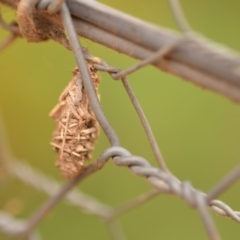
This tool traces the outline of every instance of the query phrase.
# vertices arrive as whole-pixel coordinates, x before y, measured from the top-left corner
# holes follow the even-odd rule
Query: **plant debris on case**
[[[86,166],[86,160],[91,159],[91,153],[94,148],[94,145],[99,134],[99,125],[93,112],[85,89],[82,83],[81,74],[76,67],[73,71],[74,76],[59,98],[58,103],[50,113],[50,117],[54,119],[56,123],[56,128],[54,132],[51,144],[58,155],[56,162],[56,166],[60,169],[63,176],[68,179],[72,179],[82,172],[82,171]],[[94,85],[97,92],[99,87],[100,78],[96,70],[91,63],[87,63],[88,68]]]

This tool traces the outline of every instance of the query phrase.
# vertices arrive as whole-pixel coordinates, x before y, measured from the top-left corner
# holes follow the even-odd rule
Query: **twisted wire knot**
[[[100,169],[111,157],[114,163],[119,166],[124,166],[129,168],[131,172],[138,176],[146,178],[151,185],[158,189],[160,193],[174,194],[178,196],[184,200],[190,206],[194,208],[200,208],[199,204],[203,204],[207,205],[205,198],[206,196],[200,191],[195,190],[188,181],[181,182],[174,176],[162,170],[152,166],[147,160],[142,157],[138,156],[134,156],[127,150],[121,147],[111,147],[106,150],[102,154],[97,161],[97,165]]]

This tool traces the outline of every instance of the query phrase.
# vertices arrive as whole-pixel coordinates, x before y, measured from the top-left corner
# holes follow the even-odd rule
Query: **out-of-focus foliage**
[[[195,86],[173,76],[167,75],[151,67],[147,67],[130,76],[129,79],[147,115],[167,163],[172,171],[182,180],[189,180],[198,189],[207,191],[231,169],[238,164],[240,155],[240,106],[218,95]],[[24,159],[31,165],[61,180],[59,172],[54,166],[55,156],[49,144],[54,126],[48,114],[57,101],[58,96],[71,78],[71,71],[76,65],[72,54],[61,46],[51,41],[37,44],[29,44],[23,39],[19,39],[10,47],[0,53],[0,107],[13,152],[19,159]],[[198,240],[207,238],[197,212],[189,208],[183,201],[172,196],[159,196],[146,204],[124,215],[120,218],[128,239],[191,239]],[[100,88],[102,106],[111,123],[119,135],[122,145],[134,154],[142,156],[155,165],[154,158],[138,119],[120,82],[112,81],[108,74],[102,74],[102,82]],[[186,0],[181,3],[193,28],[210,38],[240,51],[239,12],[240,2],[236,0],[209,1],[205,0]],[[52,239],[109,239],[104,225],[99,219],[81,212],[74,207],[61,203],[40,223],[39,228],[45,240]],[[110,205],[117,205],[151,188],[144,179],[134,176],[126,169],[118,167],[109,162],[101,171],[88,178],[78,187],[83,191]],[[17,181],[9,178],[0,171],[0,208],[11,213],[17,217],[28,218],[47,197]],[[147,21],[170,28],[176,28],[166,1],[152,0],[113,1],[105,0],[104,3]],[[112,65],[125,68],[136,61],[83,38],[81,43],[90,50],[93,54],[102,58]],[[216,216],[215,220],[223,239],[240,239],[239,225],[232,221]],[[225,201],[236,210],[240,209],[239,182],[220,198]],[[95,158],[110,145],[102,133],[94,153]],[[16,17],[11,10],[1,6],[2,16],[9,21]],[[0,40],[4,39],[8,33],[0,29]],[[0,239],[6,239],[1,234]]]

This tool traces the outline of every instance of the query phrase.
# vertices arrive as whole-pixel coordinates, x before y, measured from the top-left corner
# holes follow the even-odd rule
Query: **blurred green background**
[[[207,192],[230,170],[238,164],[240,153],[240,106],[219,95],[197,87],[176,77],[165,74],[152,67],[147,67],[129,76],[130,82],[148,118],[169,168],[182,180],[189,180],[195,188]],[[54,164],[55,156],[49,144],[54,126],[53,120],[48,117],[48,113],[56,103],[59,95],[71,78],[71,71],[76,65],[72,54],[56,43],[51,41],[35,44],[28,44],[24,39],[20,39],[0,53],[0,108],[13,152],[17,158],[23,159],[31,165],[63,182],[64,182]],[[162,195],[120,217],[127,239],[172,239],[208,239],[197,212],[188,207],[183,201],[175,197]],[[240,51],[240,13],[240,0],[194,0],[183,0],[182,4],[187,17],[193,28],[210,38]],[[120,82],[115,82],[106,74],[102,74],[102,80],[100,91],[102,105],[109,120],[118,134],[123,146],[133,153],[144,157],[157,166],[146,137],[137,117]],[[44,240],[61,239],[110,239],[104,224],[97,217],[89,215],[62,201],[38,226]],[[88,178],[77,187],[84,192],[92,195],[104,203],[116,206],[152,188],[145,180],[133,175],[125,168],[117,167],[110,161],[102,170]],[[49,197],[8,176],[1,169],[0,174],[0,208],[20,218],[28,218]],[[142,19],[168,28],[177,29],[166,1],[152,0],[111,1],[106,0],[101,2]],[[81,43],[90,50],[93,54],[102,58],[112,65],[124,68],[131,65],[136,61],[83,38]],[[213,215],[218,229],[223,239],[240,239],[240,229],[238,223]],[[221,196],[221,200],[226,201],[234,210],[240,210],[240,183],[237,183]],[[102,132],[94,152],[94,160],[110,145]],[[1,6],[2,17],[9,22],[16,17],[12,10]],[[0,30],[0,40],[8,36],[7,32]],[[2,234],[0,239],[7,239]]]

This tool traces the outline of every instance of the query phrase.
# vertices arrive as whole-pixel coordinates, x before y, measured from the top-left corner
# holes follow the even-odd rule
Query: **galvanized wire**
[[[27,222],[23,220],[18,220],[14,218],[9,214],[7,212],[1,211],[0,212],[0,232],[10,237],[13,237],[17,235],[23,231],[26,228]],[[41,240],[41,238],[39,234],[35,232],[34,232],[27,236],[27,239],[30,240]]]
[[[198,210],[208,236],[212,240],[218,240],[220,237],[218,232],[207,208],[209,208],[219,215],[230,218],[240,223],[240,212],[234,211],[226,204],[218,200],[213,199],[221,194],[240,177],[240,167],[237,168],[219,183],[207,194],[193,188],[188,181],[181,181],[169,171],[163,158],[146,117],[126,78],[127,75],[150,63],[154,63],[161,64],[174,53],[175,58],[178,58],[175,52],[176,48],[182,47],[190,39],[184,38],[175,40],[166,45],[162,48],[159,47],[156,52],[137,64],[123,71],[117,68],[112,67],[100,59],[92,56],[80,46],[67,4],[59,2],[54,3],[43,0],[39,2],[26,0],[27,5],[24,13],[31,15],[31,13],[34,7],[48,9],[53,12],[61,5],[60,13],[64,27],[67,33],[70,45],[75,57],[80,71],[83,77],[83,83],[86,89],[90,102],[92,108],[111,146],[103,152],[96,162],[90,165],[75,179],[70,181],[61,187],[53,181],[40,174],[33,176],[34,172],[31,168],[18,163],[13,163],[9,164],[3,163],[5,168],[11,173],[20,179],[47,193],[52,197],[37,209],[30,219],[16,231],[13,231],[15,235],[24,236],[32,236],[34,229],[47,213],[65,196],[70,202],[79,206],[105,219],[111,227],[109,227],[113,239],[118,239],[120,235],[118,226],[116,222],[112,220],[122,213],[150,199],[158,194],[173,194],[184,200],[188,205]],[[110,73],[114,80],[120,78],[136,110],[144,128],[153,150],[157,161],[161,169],[151,166],[147,160],[142,157],[133,155],[127,150],[121,147],[119,142],[118,137],[108,121],[100,105],[87,68],[84,60],[91,61],[96,69]],[[131,172],[138,176],[145,178],[156,190],[127,203],[114,209],[101,203],[87,196],[90,201],[86,204],[76,202],[79,200],[87,198],[80,193],[66,195],[73,187],[91,174],[101,169],[111,157],[117,166],[124,166],[129,168]],[[108,15],[104,7],[101,14],[100,22],[96,23],[94,18],[96,15],[89,16],[88,21],[95,24],[100,24],[103,29],[107,28],[111,29],[117,23],[105,22]],[[85,1],[79,0],[78,2],[70,1],[69,7],[76,16],[76,11],[80,11],[76,4],[81,3],[85,7],[85,11],[88,7],[94,10],[92,3],[86,3]],[[119,32],[119,36],[135,42],[130,33],[118,25]],[[141,23],[128,19],[125,15],[125,19],[117,14],[117,15],[123,22],[127,19],[131,22],[137,24]],[[0,228],[6,234],[12,231],[8,226]],[[21,168],[28,176],[27,178],[18,172]],[[233,77],[234,84],[239,85],[239,79]],[[6,215],[3,215],[5,219],[11,219],[7,222],[14,221]],[[141,41],[145,39],[144,35],[139,35]],[[44,184],[36,186],[37,180]],[[201,58],[198,63],[203,67]],[[83,18],[86,17],[87,13],[83,13]],[[225,72],[221,72],[220,75],[224,76]],[[7,158],[3,154],[0,158]],[[48,187],[43,186],[48,183]],[[125,238],[123,234],[121,238]]]
[[[239,167],[235,169],[230,173],[219,183],[209,192],[206,197],[210,207],[211,207],[213,211],[222,216],[231,218],[236,221],[240,223],[239,212],[237,211],[233,211],[229,206],[222,202],[217,200],[212,200],[217,197],[230,186],[236,181],[240,178],[240,169]],[[93,63],[98,63],[94,65],[96,69],[107,72],[111,74],[111,76],[115,77],[118,72],[123,72],[128,73],[128,70],[124,71],[122,71],[117,68],[112,67],[108,65],[105,61],[100,61],[99,63],[99,59],[95,60],[96,58],[92,57],[88,52],[85,52],[85,56],[87,60]],[[132,101],[137,101],[137,100],[132,91],[126,79],[123,79],[123,80],[127,86],[126,90],[128,93]],[[142,113],[139,117],[141,120],[146,118],[141,108]],[[137,103],[133,102],[133,105],[137,108],[141,106]],[[170,179],[172,176],[168,171]],[[173,175],[173,180],[174,178],[175,180],[177,179]],[[151,144],[156,144],[156,141]],[[161,57],[161,54],[159,54],[159,57]],[[177,180],[178,183],[180,181],[178,180]],[[132,69],[132,66],[131,68],[128,69]],[[131,165],[131,163],[128,164]],[[148,122],[147,125],[148,127]]]
[[[97,2],[88,0],[69,0],[67,2],[77,33],[82,36],[125,54],[138,59],[144,59],[161,48],[166,46],[180,38],[179,34],[167,30],[159,27],[153,26],[133,17]],[[240,86],[239,59],[236,53],[225,47],[210,41],[202,36],[194,34],[194,37],[180,45],[175,51],[171,52],[163,65],[153,62],[152,64],[162,70],[180,77],[197,85],[221,94],[230,99],[240,102]],[[55,15],[51,18],[46,12],[42,12],[42,16],[53,25],[62,26],[61,20]],[[18,8],[18,1],[10,0],[0,0],[3,3],[14,8]],[[36,7],[44,8],[51,4],[51,0],[42,0]],[[29,0],[27,5],[31,5],[31,2],[39,2],[37,1]],[[133,28],[134,31],[128,30]]]
[[[0,12],[0,27],[10,32],[10,35],[0,43],[0,51],[1,51],[6,48],[13,43],[16,39],[16,38],[21,37],[21,34],[18,27],[16,22],[12,22],[11,24],[6,24],[3,20],[1,14],[1,9]]]
[[[102,109],[100,104],[94,87],[88,70],[86,66],[85,60],[83,54],[76,32],[72,23],[72,19],[71,18],[70,13],[65,3],[63,3],[61,9],[60,14],[62,18],[63,23],[68,35],[69,39],[70,45],[75,56],[77,64],[82,76],[83,82],[84,85],[88,94],[89,100],[94,113],[95,113],[97,119],[102,128],[109,140],[112,146],[117,146],[119,145],[119,141],[117,136],[115,132],[108,121]]]
[[[174,17],[177,24],[180,30],[186,35],[190,35],[194,32],[193,31],[185,17],[181,8],[181,4],[180,4],[179,0],[168,0],[169,5],[172,12],[173,17]]]
[[[74,22],[77,32],[85,37],[133,57],[140,59],[144,59],[148,57],[149,53],[154,53],[161,48],[167,46],[181,37],[171,31],[167,31],[158,27],[150,25],[140,20],[97,2],[82,0],[69,0],[68,6],[72,15],[75,16]],[[177,75],[206,88],[228,96],[232,95],[238,88],[240,81],[240,76],[237,71],[239,64],[239,58],[231,56],[231,51],[227,51],[225,47],[212,43],[204,38],[199,36],[184,43],[179,45],[177,49],[169,54],[165,67],[155,63],[156,66],[166,71]],[[223,89],[216,83],[226,82],[228,86]],[[230,94],[230,86],[234,81],[235,91],[233,87]],[[234,98],[237,99],[240,93],[237,93]],[[81,25],[84,28],[81,31]],[[92,31],[86,31],[90,29]],[[104,37],[106,34],[106,40]]]
[[[61,189],[63,184],[60,183],[51,177],[33,168],[29,165],[19,160],[14,160],[16,161],[12,161],[8,168],[8,172],[15,177],[26,184],[31,186],[40,191],[45,193],[49,196],[53,196],[57,194]],[[105,204],[102,203],[98,200],[78,190],[74,189],[66,195],[65,198],[69,204],[76,206],[88,213],[96,215],[105,218],[109,215],[111,208]]]

